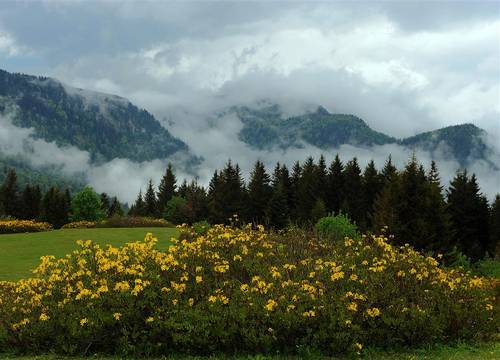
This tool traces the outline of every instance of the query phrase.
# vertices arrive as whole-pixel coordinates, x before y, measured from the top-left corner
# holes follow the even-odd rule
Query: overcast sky
[[[361,117],[373,128],[399,138],[448,125],[471,122],[487,130],[498,143],[500,136],[500,3],[496,1],[283,2],[205,2],[43,1],[13,2],[3,0],[0,9],[0,67],[10,71],[55,77],[69,85],[121,95],[152,112],[161,120],[171,120],[170,130],[189,144],[197,153],[212,154],[219,160],[207,165],[207,174],[229,156],[239,155],[253,161],[261,154],[242,148],[235,137],[239,125],[229,122],[209,133],[204,121],[211,112],[229,105],[251,103],[264,99],[277,102],[291,112],[299,112],[307,106],[321,104],[332,112],[352,113]]]
[[[151,2],[43,1],[11,2],[3,0],[0,9],[0,66],[10,71],[53,76],[71,85],[124,95],[162,118],[174,107],[187,107],[202,111],[228,104],[268,98],[286,103],[322,104],[332,111],[349,112],[361,116],[373,127],[396,136],[404,136],[450,124],[472,122],[491,131],[499,131],[500,10],[498,1],[338,2]]]

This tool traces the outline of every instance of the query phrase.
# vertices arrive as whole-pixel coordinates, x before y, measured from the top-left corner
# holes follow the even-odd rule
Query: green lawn
[[[77,248],[76,240],[92,240],[101,245],[105,245],[110,244],[114,246],[119,246],[125,243],[143,239],[147,232],[151,232],[158,237],[158,247],[166,247],[170,242],[170,238],[177,235],[178,231],[173,228],[96,228],[94,229],[67,229],[36,233],[0,235],[0,280],[15,280],[30,276],[32,270],[38,265],[40,257],[46,255],[53,255],[57,257],[62,257]]]
[[[397,351],[376,351],[370,350],[366,351],[358,358],[373,360],[496,360],[500,359],[500,342],[495,342],[491,343],[479,344],[472,345],[468,344],[464,344],[452,346],[437,346],[426,349],[412,349]],[[328,358],[317,356],[298,356],[294,357],[278,356],[237,356],[233,357],[217,356],[204,357],[172,356],[167,356],[160,358],[164,360],[227,360],[231,359],[238,360],[270,360],[329,359],[352,359],[352,357]],[[119,357],[108,357],[89,354],[85,357],[65,357],[53,355],[27,356],[23,356],[4,354],[0,354],[0,359],[11,360],[78,360],[82,359],[109,360],[123,359]]]

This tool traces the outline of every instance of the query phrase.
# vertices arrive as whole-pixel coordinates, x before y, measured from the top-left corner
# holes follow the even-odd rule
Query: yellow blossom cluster
[[[0,234],[20,233],[35,232],[40,232],[53,230],[52,225],[46,222],[38,222],[31,220],[0,220]]]

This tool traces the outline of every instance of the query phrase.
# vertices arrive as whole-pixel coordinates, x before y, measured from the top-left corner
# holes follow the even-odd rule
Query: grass
[[[0,235],[0,280],[15,280],[31,276],[31,270],[38,265],[40,257],[46,255],[53,255],[57,257],[62,257],[77,248],[76,240],[92,240],[101,245],[108,245],[119,246],[125,243],[143,239],[147,232],[151,232],[158,237],[158,246],[162,247],[167,246],[170,242],[170,238],[177,235],[178,231],[173,228],[104,228],[82,229],[65,229],[46,232]]]
[[[492,343],[470,344],[460,344],[453,346],[447,346],[443,345],[427,348],[395,350],[389,351],[373,350],[369,349],[362,354],[361,359],[378,360],[480,360],[496,360],[500,359],[500,342],[490,342]],[[303,355],[294,357],[278,356],[243,356],[227,357],[223,356],[195,357],[169,355],[160,359],[167,360],[226,360],[232,359],[237,360],[281,360],[318,359],[328,359],[320,356],[309,356]],[[108,357],[88,354],[86,357],[67,357],[52,355],[48,355],[22,356],[0,353],[0,359],[5,360],[74,360],[85,359],[108,360],[117,360],[122,357]],[[341,356],[339,359],[348,359]]]

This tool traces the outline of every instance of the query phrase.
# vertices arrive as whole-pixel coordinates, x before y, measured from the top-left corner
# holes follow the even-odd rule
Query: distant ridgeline
[[[125,99],[117,96],[68,87],[56,80],[49,78],[10,73],[0,70],[0,115],[11,115],[14,125],[25,128],[33,128],[35,137],[43,139],[49,142],[55,141],[58,146],[71,145],[90,153],[93,162],[109,161],[115,158],[124,158],[136,161],[146,161],[167,157],[179,151],[186,151],[188,148],[186,144],[174,137],[148,112],[137,107]]]
[[[467,166],[471,160],[480,159],[486,159],[490,150],[484,141],[485,131],[471,124],[466,124],[447,127],[403,139],[397,139],[372,129],[361,119],[353,115],[345,114],[332,114],[321,106],[315,111],[308,112],[302,115],[286,117],[279,106],[275,104],[258,108],[244,106],[232,107],[225,111],[218,114],[219,118],[230,115],[235,115],[244,123],[239,135],[240,140],[257,149],[266,150],[276,148],[303,147],[305,143],[324,149],[336,148],[345,144],[363,147],[370,147],[376,145],[395,144],[404,146],[410,149],[427,151],[436,155],[439,150],[439,155],[451,160],[456,160],[463,166]]]

